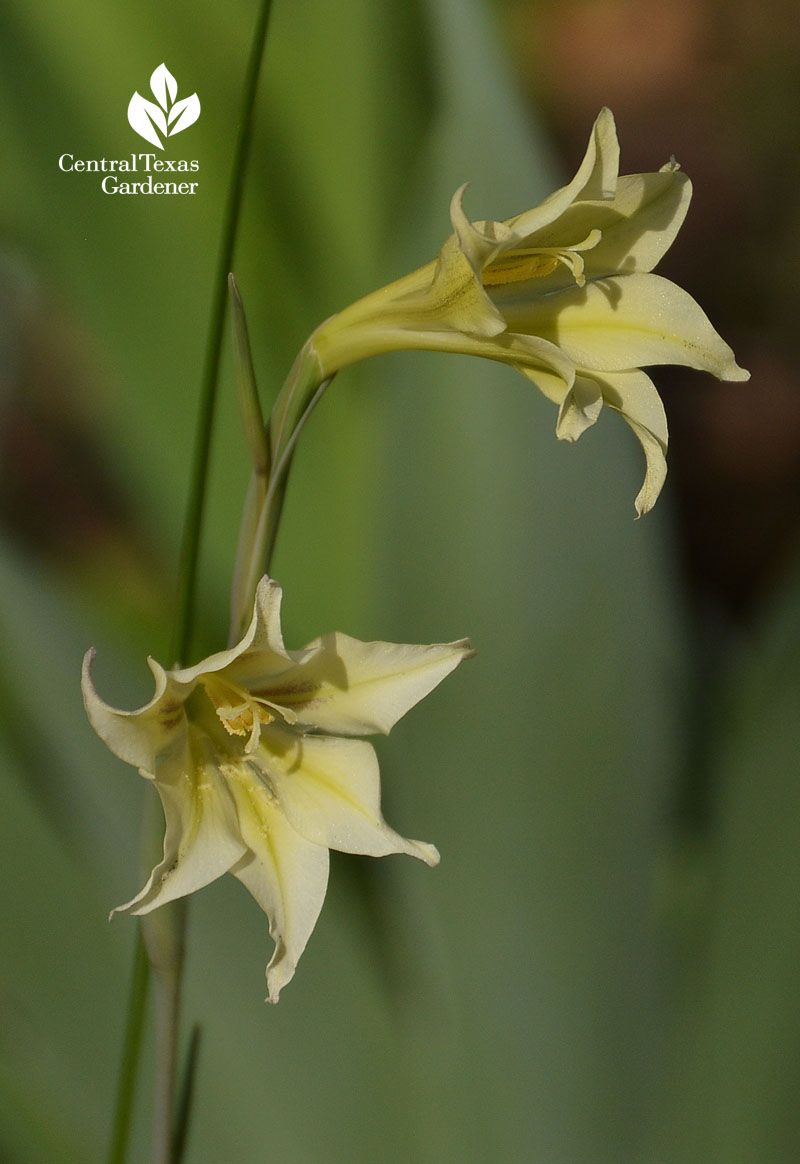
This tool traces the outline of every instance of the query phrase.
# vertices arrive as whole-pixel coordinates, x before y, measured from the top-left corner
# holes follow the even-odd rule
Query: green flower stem
[[[201,1026],[195,1023],[191,1033],[177,1105],[173,1143],[173,1164],[180,1164],[183,1159],[187,1142],[188,1127],[193,1100],[197,1065],[201,1040]]]
[[[314,409],[334,377],[329,377],[318,385],[294,427],[276,462],[275,467],[271,475],[262,512],[257,530],[252,567],[252,589],[254,594],[259,577],[269,569],[277,535],[289,473],[297,442],[301,432]]]
[[[185,926],[187,913],[187,899],[181,899],[142,918],[142,931],[154,982],[156,1033],[156,1068],[153,1119],[153,1164],[173,1164],[173,1149],[175,1137],[175,1108],[178,1068],[178,1040],[180,1005],[184,959]]]
[[[150,966],[140,927],[137,927],[134,956],[129,993],[128,1014],[122,1054],[114,1125],[106,1164],[123,1164],[125,1157],[135,1095],[138,1065],[144,1029],[144,1017],[148,990]]]
[[[142,917],[141,930],[154,988],[155,1016],[155,1085],[152,1130],[152,1164],[173,1164],[174,1119],[178,1068],[178,1045],[180,1002],[183,972],[187,899],[178,899]],[[144,866],[149,870],[160,860],[163,843],[163,815],[156,797],[147,798],[144,834]]]
[[[251,547],[255,537],[269,482],[272,460],[269,435],[265,425],[255,375],[244,308],[232,272],[228,277],[234,345],[234,360],[239,402],[245,436],[253,465],[253,470],[242,514],[230,599],[230,623],[232,636],[242,620],[247,602],[246,585]],[[229,645],[236,641],[231,637]]]
[[[295,428],[320,384],[326,378],[311,336],[302,347],[276,400],[269,419],[269,438],[272,462],[277,462],[287,444],[292,438]]]
[[[207,473],[223,336],[227,290],[227,275],[231,266],[244,189],[245,170],[251,141],[257,87],[264,52],[272,0],[261,0],[243,87],[240,117],[214,287],[203,378],[193,470],[180,559],[177,610],[171,657],[173,663],[187,658],[192,634],[201,530],[205,506]],[[154,1138],[157,1145],[153,1164],[174,1164],[173,1129],[178,1026],[186,910],[177,903],[161,908],[163,927],[148,936],[148,957],[157,979],[157,1092],[154,1116]],[[131,1123],[144,1020],[148,973],[138,942],[128,1006],[128,1022],[107,1164],[124,1164]],[[163,820],[148,828],[162,836]]]
[[[333,378],[321,379],[318,361],[310,345],[306,344],[299,354],[273,409],[268,428],[270,447],[269,474],[265,482],[256,463],[248,492],[241,530],[231,594],[231,613],[229,644],[236,643],[251,617],[256,587],[261,576],[269,570],[284,501],[289,471],[298,439],[305,424]]]

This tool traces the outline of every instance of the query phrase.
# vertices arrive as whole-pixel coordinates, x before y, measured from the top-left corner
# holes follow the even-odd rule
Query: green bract
[[[603,108],[594,125],[586,153],[574,179],[535,208],[504,222],[470,222],[462,208],[463,187],[452,197],[451,216],[454,233],[445,241],[436,260],[362,299],[319,326],[311,341],[325,377],[353,362],[381,352],[414,348],[474,354],[509,363],[534,382],[559,408],[556,435],[571,442],[596,421],[604,403],[622,415],[639,438],[645,453],[648,472],[635,504],[639,515],[652,508],[666,476],[667,423],[660,397],[642,366],[672,363],[705,370],[724,380],[744,380],[749,377],[691,296],[671,282],[651,272],[672,243],[684,219],[691,196],[691,184],[673,161],[656,173],[618,176],[619,149],[612,112]]]
[[[330,848],[375,856],[407,852],[434,866],[440,858],[434,846],[403,838],[386,824],[381,814],[378,762],[372,745],[349,737],[387,731],[473,651],[468,641],[422,646],[360,641],[339,633],[325,635],[298,652],[285,649],[280,630],[281,587],[265,576],[258,585],[252,622],[240,643],[189,668],[167,671],[150,659],[156,682],[154,698],[137,712],[112,709],[97,694],[89,674],[93,651],[84,660],[83,693],[89,720],[111,751],[156,783],[167,821],[163,858],[139,894],[116,911],[141,915],[206,885],[228,871],[245,884],[267,915],[276,949],[267,969],[269,1000],[274,1002],[292,975],[318,917],[326,891]]]

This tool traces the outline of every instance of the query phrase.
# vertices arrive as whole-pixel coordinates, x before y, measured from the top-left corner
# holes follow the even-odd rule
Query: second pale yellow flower
[[[572,442],[596,422],[604,404],[621,414],[641,441],[647,464],[646,478],[635,503],[639,515],[652,508],[666,476],[667,423],[660,397],[642,366],[672,363],[704,370],[723,380],[745,380],[750,375],[737,365],[733,353],[689,294],[652,271],[673,241],[686,215],[692,184],[673,162],[654,173],[618,176],[619,146],[612,113],[604,108],[595,122],[584,158],[573,180],[532,209],[508,221],[469,221],[462,207],[463,186],[453,197],[450,214],[454,232],[444,243],[436,260],[355,303],[320,326],[310,340],[324,378],[354,362],[382,352],[413,348],[473,354],[512,364],[558,406],[557,436]]]

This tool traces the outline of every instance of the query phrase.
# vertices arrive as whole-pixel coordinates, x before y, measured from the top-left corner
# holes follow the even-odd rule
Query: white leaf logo
[[[166,111],[170,103],[174,101],[177,93],[177,82],[163,62],[152,74],[150,80],[151,91],[162,108]]]
[[[150,87],[157,104],[142,97],[137,90],[130,100],[127,113],[129,124],[143,138],[160,149],[164,148],[162,137],[171,136],[184,130],[196,122],[200,114],[201,106],[196,92],[187,98],[176,101],[178,86],[176,80],[163,61],[150,76]]]

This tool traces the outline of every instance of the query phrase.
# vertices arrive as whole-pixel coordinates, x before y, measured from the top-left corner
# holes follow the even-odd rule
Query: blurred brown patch
[[[703,605],[710,599],[738,619],[749,617],[800,534],[800,386],[795,368],[796,274],[800,260],[800,218],[794,160],[800,151],[800,25],[795,4],[774,0],[755,6],[744,0],[563,0],[535,3],[518,0],[509,6],[510,45],[529,93],[548,115],[568,173],[581,157],[592,120],[604,103],[614,110],[620,131],[623,173],[655,170],[673,153],[693,180],[695,192],[687,223],[658,271],[680,283],[696,297],[752,376],[748,384],[719,384],[698,373],[656,368],[654,378],[663,391],[671,432],[669,488],[678,511],[690,593]]]
[[[163,575],[141,519],[129,497],[120,467],[112,462],[110,452],[115,443],[102,440],[106,434],[96,415],[102,378],[91,355],[91,344],[36,290],[33,274],[11,261],[0,262],[0,299],[5,307],[0,349],[0,528],[5,539],[67,582],[78,581],[96,594],[111,593],[130,610],[148,620],[163,601]]]

